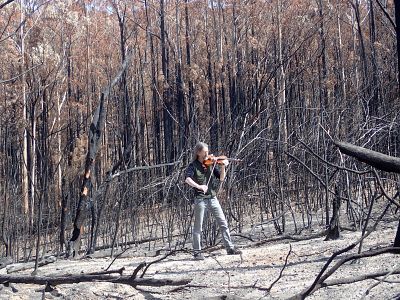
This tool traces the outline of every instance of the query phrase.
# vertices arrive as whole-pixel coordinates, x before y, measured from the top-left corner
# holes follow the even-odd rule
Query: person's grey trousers
[[[217,197],[204,199],[200,198],[195,199],[194,206],[194,216],[193,239],[193,251],[196,252],[201,250],[201,244],[202,230],[203,220],[207,210],[211,211],[219,226],[222,234],[222,238],[226,249],[233,249],[234,247],[233,243],[232,243],[227,221],[223,212],[220,204]]]

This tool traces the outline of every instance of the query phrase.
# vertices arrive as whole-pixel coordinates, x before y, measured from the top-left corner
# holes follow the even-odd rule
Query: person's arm
[[[223,164],[221,164],[220,171],[220,181],[224,181],[224,180],[226,176],[226,167],[229,163],[229,161],[228,160],[224,160]]]
[[[204,192],[204,194],[206,193],[208,189],[207,185],[200,185],[195,182],[192,178],[188,177],[185,180],[186,183],[192,187],[193,187],[200,190]]]
[[[226,169],[224,163],[222,166],[221,164],[220,173],[220,181],[224,181],[224,180],[226,176]]]
[[[205,193],[206,193],[208,189],[206,185],[200,185],[198,184],[192,179],[194,175],[195,171],[193,165],[194,164],[190,164],[186,170],[185,179],[185,183],[186,183],[192,187],[193,187],[202,191]]]
[[[229,161],[228,160],[224,160],[222,164],[219,166],[215,166],[213,173],[215,177],[222,181],[225,179],[226,175],[226,167],[229,163]]]

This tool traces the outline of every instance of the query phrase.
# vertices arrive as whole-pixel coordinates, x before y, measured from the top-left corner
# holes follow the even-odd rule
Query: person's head
[[[197,159],[204,160],[208,155],[208,146],[207,144],[202,142],[198,142],[195,146],[193,150],[193,161]]]

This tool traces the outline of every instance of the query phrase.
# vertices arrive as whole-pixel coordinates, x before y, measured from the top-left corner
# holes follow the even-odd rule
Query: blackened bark
[[[395,238],[394,245],[392,246],[396,247],[400,247],[400,219],[399,222]]]
[[[217,103],[214,91],[213,79],[211,59],[211,54],[209,49],[207,52],[208,65],[208,69],[207,73],[208,77],[209,97],[210,122],[210,133],[211,149],[218,149],[218,124],[217,107]],[[206,43],[208,43],[208,39],[206,36]]]
[[[122,115],[121,119],[122,123],[123,149],[127,149],[129,146],[132,151],[131,145],[133,142],[133,132],[131,118],[132,104],[129,95],[127,83],[127,72],[123,71],[120,82],[121,111]],[[126,48],[126,40],[127,42],[126,33],[126,4],[122,12],[115,8],[117,15],[120,33],[120,41],[121,63],[125,61],[127,53]],[[128,153],[127,157],[124,158],[127,163],[130,158],[130,153]]]
[[[89,133],[88,153],[87,154],[85,164],[85,170],[80,190],[80,196],[73,226],[72,236],[68,244],[66,256],[68,257],[72,254],[74,256],[78,254],[80,244],[80,240],[84,222],[86,218],[87,210],[94,203],[89,203],[92,186],[91,175],[103,132],[106,116],[105,98],[109,96],[112,87],[116,85],[116,84],[124,73],[131,59],[131,53],[125,60],[120,70],[107,88],[105,88],[100,97],[100,102],[94,113],[94,115],[90,126]]]
[[[174,112],[172,102],[170,88],[169,75],[168,64],[169,66],[168,54],[168,50],[166,44],[165,12],[164,0],[160,0],[160,20],[161,42],[161,55],[162,69],[164,78],[163,87],[163,100],[164,102],[163,107],[164,141],[164,158],[168,161],[174,161],[174,149],[172,141],[174,137],[174,131],[173,120],[172,116]],[[171,174],[173,168],[169,167],[167,169],[167,175]]]
[[[184,122],[188,125],[185,126],[185,135],[189,137],[189,132],[195,132],[194,131],[196,120],[195,108],[194,95],[194,86],[193,82],[191,78],[189,78],[189,89],[188,94],[189,104],[187,120]],[[191,53],[190,49],[189,30],[189,19],[188,4],[188,0],[185,0],[185,31],[186,53],[186,63],[190,70],[191,66]],[[189,125],[192,125],[190,131],[189,130]]]
[[[89,150],[86,157],[85,170],[80,191],[80,196],[73,226],[72,236],[68,245],[67,252],[67,257],[77,255],[80,247],[80,240],[83,227],[86,216],[86,207],[88,203],[92,186],[91,175],[93,168],[95,159],[100,142],[104,125],[106,112],[105,103],[105,95],[102,93],[99,106],[96,108],[89,132]]]
[[[159,108],[159,100],[157,88],[156,72],[157,62],[156,64],[155,50],[153,38],[152,34],[150,34],[151,20],[149,17],[149,6],[146,0],[143,2],[145,3],[146,23],[146,27],[147,37],[149,44],[150,51],[151,69],[151,76],[152,82],[151,86],[152,98],[152,104],[153,112],[152,110],[153,120],[153,126],[154,136],[152,144],[154,150],[153,158],[156,163],[160,163],[161,153],[161,148],[160,144],[161,134],[161,130],[160,126],[161,122],[160,114],[158,110]]]
[[[395,157],[387,155],[371,150],[367,149],[344,142],[336,141],[335,143],[339,148],[342,153],[349,155],[378,169],[389,172],[400,173],[400,158]]]
[[[340,236],[339,221],[340,201],[341,201],[340,190],[337,185],[336,190],[336,195],[333,200],[333,211],[328,230],[325,240],[325,241],[338,239]]]

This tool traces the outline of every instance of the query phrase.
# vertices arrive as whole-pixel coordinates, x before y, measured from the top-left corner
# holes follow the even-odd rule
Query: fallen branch
[[[131,278],[134,279],[136,278],[139,271],[146,266],[146,262],[141,262],[136,268],[133,273],[132,272]]]
[[[121,243],[120,246],[127,246],[138,245],[150,242],[157,241],[168,238],[167,236],[158,236],[160,237],[155,237],[145,238],[141,240],[134,240],[126,242]],[[108,244],[104,245],[98,246],[95,247],[95,251],[104,250],[111,250],[112,245]],[[110,256],[110,253],[106,253],[102,254],[96,253],[98,254],[92,254],[88,255],[89,257],[100,258],[106,257]],[[116,255],[117,257],[115,258],[118,258],[127,250],[133,249],[130,247],[128,247],[120,253]],[[183,236],[185,234],[177,234],[172,236],[172,238],[175,238]],[[60,253],[61,256],[65,253]]]
[[[376,228],[378,224],[382,219],[386,213],[386,208],[378,218],[375,222],[373,226],[358,240],[346,247],[332,254],[331,256],[320,271],[311,286],[300,293],[290,298],[292,300],[303,299],[314,292],[318,289],[322,287],[321,284],[339,268],[346,261],[342,261],[347,258],[341,260],[333,267],[329,271],[325,273],[325,272],[336,257],[353,249],[371,234]],[[392,253],[399,248],[392,248]],[[354,255],[352,259],[358,259]],[[355,254],[359,256],[366,254]]]
[[[393,253],[400,249],[393,247],[387,247],[368,251],[358,254],[352,254],[345,257],[336,262],[336,263],[329,271],[325,272],[331,262],[338,256],[356,247],[359,242],[357,242],[352,244],[347,247],[336,252],[331,256],[323,268],[318,275],[316,279],[312,285],[308,288],[302,292],[290,298],[292,300],[304,299],[319,289],[325,287],[333,285],[337,285],[341,284],[352,283],[352,280],[359,279],[353,282],[360,281],[363,276],[365,278],[361,280],[387,275],[388,272],[386,272],[382,275],[382,273],[375,273],[375,276],[369,277],[367,275],[354,278],[332,280],[330,281],[325,281],[345,263],[352,260],[380,255],[386,253]]]
[[[248,240],[252,242],[256,242],[255,241],[252,237],[237,233],[233,234],[230,235],[233,237],[240,237]]]
[[[273,238],[264,240],[245,246],[246,247],[257,247],[263,245],[267,243],[285,240],[302,241],[318,238],[325,236],[327,232],[327,230],[325,230],[323,231],[313,235],[307,236],[298,236],[286,235],[280,236]]]
[[[352,156],[356,158],[360,161],[364,162],[376,168],[384,171],[391,172],[400,173],[400,158],[395,157],[384,154],[348,143],[344,142],[337,141],[333,142],[337,145],[342,153]]]
[[[361,281],[371,279],[375,279],[379,277],[390,275],[400,274],[400,270],[397,270],[393,272],[385,271],[378,272],[367,274],[363,274],[358,276],[346,278],[341,278],[337,279],[329,280],[323,283],[322,282],[322,287],[335,286],[335,285],[350,284]]]
[[[26,263],[13,265],[7,267],[7,272],[8,274],[21,271],[32,269],[35,267],[35,262],[30,262]],[[57,258],[54,256],[50,256],[38,262],[38,267],[41,267],[48,264],[53,263],[57,261]]]
[[[390,272],[386,272],[386,274],[379,275],[375,276],[373,276],[373,279],[375,279],[378,277],[384,276],[383,277],[369,287],[364,294],[363,299],[371,292],[371,290],[383,282],[385,282],[387,278],[391,275],[398,274],[400,274],[400,268],[398,267],[396,268],[395,268],[391,271]],[[374,274],[370,274],[369,274],[370,276]],[[375,274],[376,275],[376,272]]]
[[[119,276],[113,276],[109,274],[96,274],[98,275],[88,274],[84,275],[80,274],[81,275],[72,275],[53,277],[55,276],[34,276],[12,275],[0,275],[0,284],[16,283],[46,285],[56,286],[62,284],[69,284],[85,282],[106,282],[124,284],[134,287],[139,286],[151,286],[155,287],[166,286],[174,286],[185,285],[191,282],[191,279],[184,279],[178,280],[164,279],[142,278],[138,278],[132,279],[131,275]]]
[[[143,266],[144,267],[145,267],[140,277],[141,278],[143,278],[148,269],[152,264],[157,263],[163,260],[169,256],[172,255],[176,254],[179,251],[187,251],[185,250],[174,250],[166,254],[162,257],[158,259],[148,263]]]

